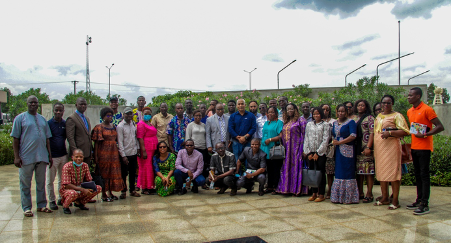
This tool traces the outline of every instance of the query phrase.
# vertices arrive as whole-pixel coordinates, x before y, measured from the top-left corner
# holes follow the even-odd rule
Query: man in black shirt
[[[261,141],[258,137],[251,140],[251,147],[245,148],[239,157],[237,164],[237,169],[236,173],[238,173],[242,162],[246,161],[245,167],[245,171],[242,176],[241,175],[237,182],[237,187],[244,187],[247,189],[246,192],[248,194],[252,192],[252,187],[255,181],[258,181],[259,185],[259,189],[258,196],[264,196],[264,191],[263,191],[266,180],[265,172],[266,168],[266,153],[260,150]]]
[[[236,168],[235,158],[234,154],[230,152],[225,150],[225,146],[223,142],[218,142],[215,146],[216,153],[212,155],[210,165],[209,181],[214,182],[216,187],[220,187],[220,191],[218,191],[218,194],[223,194],[229,186],[232,190],[230,194],[232,196],[236,195],[237,191],[237,186],[236,188],[235,181],[234,172]]]

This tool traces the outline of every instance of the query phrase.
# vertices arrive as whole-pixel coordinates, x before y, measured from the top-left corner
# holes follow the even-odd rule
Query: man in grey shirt
[[[219,141],[215,146],[216,153],[211,156],[210,166],[209,181],[214,182],[216,187],[220,187],[220,191],[216,194],[223,194],[229,186],[232,190],[229,196],[236,196],[237,188],[235,184],[235,179],[234,174],[236,167],[235,158],[234,154],[230,152],[225,150],[225,144]]]
[[[260,149],[261,141],[258,137],[251,140],[251,147],[245,148],[239,157],[237,162],[237,166],[236,173],[239,173],[239,169],[244,161],[246,161],[243,175],[240,176],[237,182],[237,187],[246,187],[246,194],[252,193],[252,187],[255,181],[258,181],[259,185],[259,189],[258,196],[264,196],[264,191],[263,191],[266,180],[265,172],[266,168],[266,153]]]
[[[33,172],[35,173],[37,211],[40,212],[50,213],[53,211],[47,208],[47,202],[45,189],[46,181],[46,168],[48,164],[50,169],[53,163],[51,155],[49,139],[52,135],[48,124],[45,118],[37,112],[39,105],[37,97],[33,96],[29,96],[27,100],[28,111],[20,114],[15,118],[10,136],[13,137],[14,161],[15,166],[19,168],[21,202],[25,217],[32,217],[31,180],[32,182]]]

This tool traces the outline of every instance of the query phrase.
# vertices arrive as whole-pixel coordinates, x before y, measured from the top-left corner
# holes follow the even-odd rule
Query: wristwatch
[[[390,129],[389,134],[391,136],[392,136],[391,131]]]

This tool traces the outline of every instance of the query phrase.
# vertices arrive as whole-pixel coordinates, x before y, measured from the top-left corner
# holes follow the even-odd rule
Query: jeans
[[[237,141],[238,140],[233,140],[232,144],[233,152],[233,153],[235,156],[236,161],[238,161],[239,157],[243,151],[245,147],[250,147],[250,142],[245,143],[247,144],[242,144]],[[242,164],[242,167],[244,167],[244,164]],[[242,162],[244,162],[243,160]]]
[[[174,172],[174,176],[176,181],[176,189],[182,189],[183,185],[184,182],[185,184],[187,177],[188,179],[188,174],[183,172],[180,170],[176,169]],[[193,186],[196,187],[201,186],[205,184],[205,178],[202,174],[198,176],[191,182],[193,182]]]
[[[314,193],[318,193],[320,195],[325,195],[326,180],[325,167],[326,161],[327,159],[325,155],[321,156],[319,156],[317,161],[311,160],[308,161],[309,169],[313,169],[315,168],[314,163],[316,164],[316,170],[322,171],[321,172],[321,179],[320,184],[318,188],[312,188],[312,192]]]
[[[428,202],[430,194],[430,174],[429,169],[431,157],[431,150],[416,150],[412,149],[411,151],[413,162],[416,181],[417,189],[417,197],[416,201],[425,204],[423,205],[428,205]]]
[[[56,201],[56,198],[54,190],[54,183],[57,173],[58,175],[58,195],[61,188],[62,175],[62,171],[63,167],[68,161],[67,155],[63,155],[65,156],[54,158],[53,159],[53,164],[51,168],[50,167],[49,169],[47,165],[46,178],[46,188],[48,196],[49,201],[52,202]],[[61,195],[59,195],[57,199],[61,199]]]
[[[129,162],[129,164],[127,165],[123,163],[122,158],[121,161],[121,173],[124,184],[124,188],[121,192],[125,192],[127,191],[126,180],[127,174],[129,177],[129,191],[130,193],[134,191],[135,191],[135,183],[137,164],[137,155],[132,155],[134,156],[127,156],[127,158]]]
[[[266,177],[264,173],[263,173],[261,174],[260,174],[256,177],[249,179],[244,176],[242,176],[238,179],[236,184],[238,188],[239,187],[243,187],[247,189],[251,188],[256,180],[259,184],[259,191],[263,191],[266,180]]]
[[[203,178],[208,178],[209,173],[210,169],[210,157],[211,157],[208,152],[208,149],[202,149],[194,148],[202,154],[203,158],[204,165],[202,175],[205,177]]]
[[[21,202],[23,211],[31,210],[32,208],[31,189],[31,185],[33,174],[35,171],[36,191],[36,200],[38,208],[45,208],[47,205],[45,186],[46,176],[46,170],[48,163],[44,162],[37,162],[26,165],[22,165],[19,169],[20,186],[21,198]]]

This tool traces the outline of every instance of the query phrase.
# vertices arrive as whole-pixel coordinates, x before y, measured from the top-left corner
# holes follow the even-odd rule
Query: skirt
[[[359,203],[359,193],[356,179],[335,179],[333,183],[331,193],[331,197],[330,199],[332,203],[339,203],[344,204]]]
[[[357,162],[356,164],[357,174],[364,175],[374,175],[375,173],[375,166],[374,159],[372,156],[358,155],[357,156]]]
[[[327,158],[326,162],[325,169],[327,175],[334,175],[335,173],[335,158]]]

